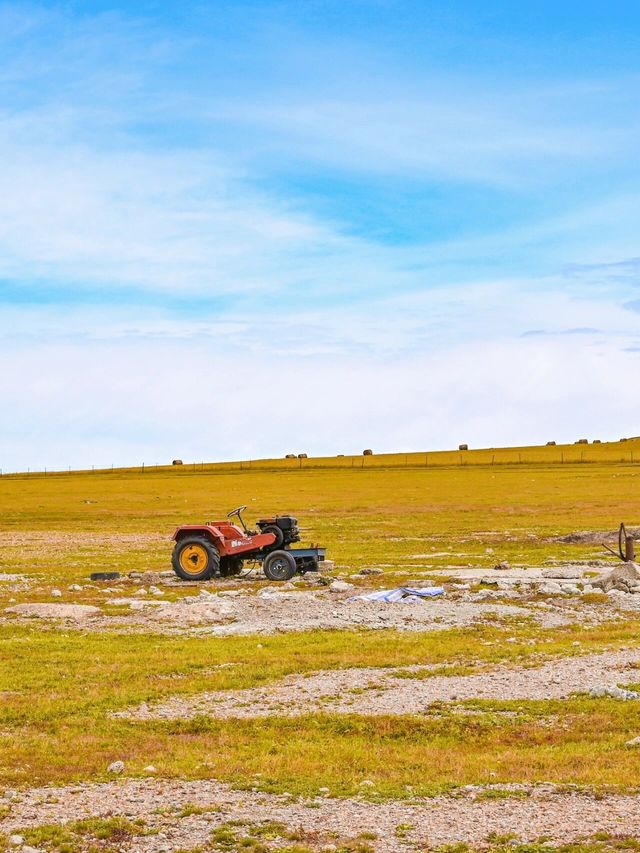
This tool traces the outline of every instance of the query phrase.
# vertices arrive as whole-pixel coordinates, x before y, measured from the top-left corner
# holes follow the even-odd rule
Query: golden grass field
[[[479,713],[463,717],[445,706],[422,717],[371,718],[320,713],[301,718],[135,722],[109,717],[110,712],[165,696],[266,684],[291,673],[348,667],[448,663],[471,668],[500,661],[536,662],[542,656],[575,654],[576,628],[546,630],[525,620],[427,633],[328,631],[225,638],[124,632],[90,633],[43,623],[23,624],[8,619],[0,627],[0,787],[104,779],[108,763],[126,755],[128,774],[141,774],[150,763],[165,777],[221,779],[242,786],[310,795],[326,785],[339,797],[356,793],[363,777],[375,783],[373,798],[431,794],[470,784],[548,781],[605,790],[637,787],[638,756],[623,745],[640,731],[640,718],[634,703],[578,698],[565,701],[466,702]],[[445,577],[453,565],[492,567],[498,559],[537,566],[550,558],[570,560],[605,555],[599,545],[560,543],[550,539],[576,531],[614,531],[621,519],[631,526],[640,524],[640,463],[619,460],[635,447],[640,461],[640,441],[569,449],[591,455],[587,461],[560,464],[553,458],[562,448],[537,448],[542,461],[507,464],[496,450],[496,465],[469,452],[467,465],[416,465],[417,455],[398,455],[385,468],[379,456],[361,466],[324,467],[319,460],[304,460],[303,467],[194,467],[0,478],[0,571],[34,579],[28,593],[0,590],[0,613],[13,601],[52,601],[51,588],[63,588],[66,602],[97,603],[101,598],[89,587],[72,594],[66,590],[96,570],[140,571],[168,569],[174,526],[219,517],[238,504],[248,504],[248,521],[266,514],[290,512],[300,519],[305,541],[324,543],[339,572],[376,564],[409,575],[417,564]],[[640,619],[630,618],[579,631],[582,651],[638,645]],[[231,661],[235,667],[214,669]]]

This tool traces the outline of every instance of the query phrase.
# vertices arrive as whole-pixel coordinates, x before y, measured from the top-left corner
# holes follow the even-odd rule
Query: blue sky
[[[636,407],[622,389],[635,383],[639,366],[640,8],[636,3],[395,2],[397,1],[299,2],[89,2],[0,4],[0,341],[1,371],[0,469],[26,468],[268,456],[303,450],[312,454],[448,447],[464,440],[475,446],[639,434]]]

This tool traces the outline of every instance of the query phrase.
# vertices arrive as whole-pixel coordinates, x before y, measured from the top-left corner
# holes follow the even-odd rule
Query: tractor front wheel
[[[296,574],[297,568],[295,558],[287,551],[281,550],[271,552],[264,557],[263,564],[263,572],[268,579],[274,581],[288,581]]]
[[[220,555],[213,543],[204,537],[189,536],[179,539],[174,548],[172,558],[172,564],[174,571],[181,579],[195,581],[205,580],[220,573]]]

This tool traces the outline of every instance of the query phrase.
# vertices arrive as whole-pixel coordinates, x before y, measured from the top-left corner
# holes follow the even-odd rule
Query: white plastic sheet
[[[387,590],[379,590],[369,593],[355,596],[350,600],[379,601],[394,603],[400,602],[407,603],[422,601],[428,598],[436,597],[444,594],[444,587],[438,587],[414,588],[406,587],[398,587],[398,588]]]

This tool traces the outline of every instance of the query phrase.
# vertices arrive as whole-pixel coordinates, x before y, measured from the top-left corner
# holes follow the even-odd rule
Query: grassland
[[[373,780],[372,797],[404,797],[445,791],[467,784],[549,781],[605,789],[637,786],[637,755],[624,744],[640,731],[637,706],[608,699],[461,703],[477,713],[464,715],[444,706],[419,717],[372,718],[315,714],[303,719],[208,720],[139,723],[111,717],[112,712],[169,695],[245,687],[272,682],[290,673],[356,666],[403,666],[418,663],[524,662],[555,654],[575,654],[576,628],[551,631],[525,622],[408,636],[389,631],[300,633],[263,638],[111,633],[94,635],[71,629],[8,623],[0,626],[0,784],[15,786],[104,778],[109,762],[124,757],[128,774],[137,775],[150,763],[169,778],[217,778],[242,786],[310,795],[327,786],[336,795],[356,794],[363,779]],[[238,504],[248,504],[248,520],[276,512],[291,512],[301,519],[305,541],[323,542],[340,571],[380,565],[386,572],[449,571],[469,565],[491,567],[500,559],[523,565],[603,556],[598,542],[563,543],[555,538],[577,531],[612,531],[623,518],[631,526],[640,523],[640,465],[589,459],[590,464],[473,464],[458,466],[325,467],[309,464],[291,469],[152,470],[43,477],[0,478],[0,571],[23,574],[33,581],[27,592],[0,591],[0,608],[15,600],[51,600],[51,587],[64,587],[66,600],[90,603],[98,600],[88,587],[74,594],[66,590],[95,570],[142,571],[168,569],[172,529],[180,523],[219,517]],[[636,646],[640,623],[630,619],[580,631],[581,650]],[[589,445],[589,453],[608,449]]]

